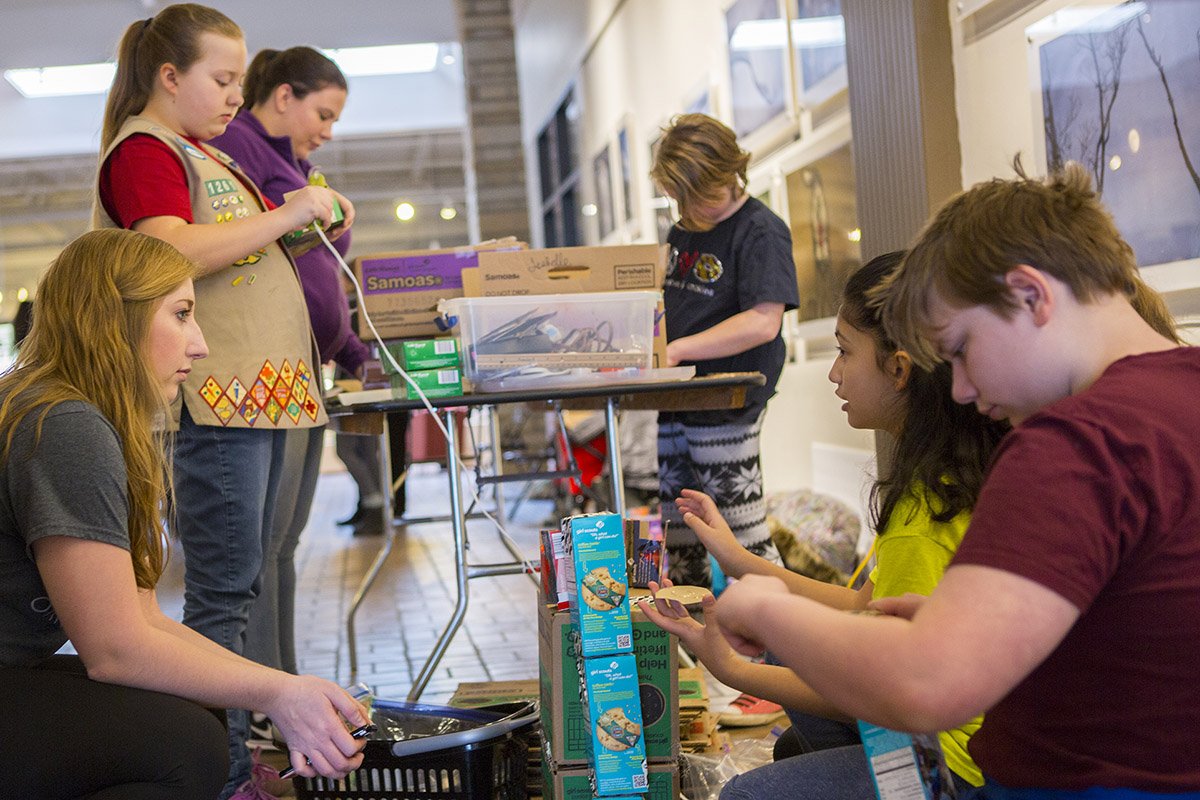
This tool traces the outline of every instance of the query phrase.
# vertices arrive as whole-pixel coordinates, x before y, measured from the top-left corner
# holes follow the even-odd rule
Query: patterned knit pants
[[[658,431],[659,491],[669,559],[669,576],[674,583],[711,587],[712,577],[707,551],[692,531],[684,524],[674,501],[683,488],[695,489],[710,495],[740,543],[751,552],[776,562],[780,560],[767,528],[759,453],[759,438],[763,417],[761,413],[751,424],[699,425],[686,424],[671,414],[660,414]]]

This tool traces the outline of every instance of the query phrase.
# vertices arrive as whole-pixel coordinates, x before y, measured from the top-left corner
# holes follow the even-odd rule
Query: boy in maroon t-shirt
[[[890,616],[847,616],[788,593],[778,580],[751,576],[728,588],[717,603],[719,625],[738,649],[748,653],[767,648],[837,706],[877,724],[903,730],[942,731],[984,711],[986,719],[969,748],[988,781],[975,797],[1012,797],[1004,789],[1023,789],[1019,797],[1091,798],[1200,797],[1200,752],[1194,744],[1200,720],[1200,439],[1200,349],[1180,347],[1162,300],[1141,281],[1133,254],[1094,192],[1087,171],[1073,163],[1047,180],[992,180],[953,198],[930,222],[880,298],[892,338],[922,366],[944,359],[953,367],[955,399],[1016,426],[998,450],[963,544],[932,597],[895,598],[874,604]]]

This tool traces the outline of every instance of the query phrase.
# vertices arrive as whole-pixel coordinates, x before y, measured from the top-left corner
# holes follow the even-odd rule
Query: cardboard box
[[[353,268],[363,291],[364,307],[382,338],[407,338],[436,336],[446,333],[437,326],[437,300],[463,296],[462,270],[476,266],[481,252],[522,249],[525,244],[510,237],[465,247],[406,251],[365,255],[354,259]],[[359,332],[365,338],[372,338],[364,314],[359,314]]]
[[[524,702],[538,698],[539,686],[537,679],[481,682],[461,682],[447,704],[452,707],[472,709],[507,703]]]
[[[589,782],[588,771],[583,768],[558,765],[544,759],[542,763],[543,777],[543,800],[592,800],[593,796]],[[639,800],[677,800],[680,794],[680,780],[678,764],[673,763],[650,763],[648,773],[648,793],[631,795]]]
[[[480,254],[477,267],[468,268],[462,273],[463,296],[480,297],[639,290],[661,291],[667,267],[669,246],[654,244],[558,248],[509,252],[491,251]],[[655,334],[653,346],[653,367],[666,367],[666,329],[661,301],[655,313]]]
[[[647,514],[643,516],[627,515],[625,519],[626,550],[628,557],[628,571],[631,587],[646,588],[651,581],[661,583],[669,568],[668,551],[666,550],[661,519],[658,514]]]
[[[556,610],[539,599],[539,654],[540,710],[543,735],[548,755],[555,763],[573,768],[583,768],[587,759],[588,735],[580,698],[581,689],[576,665],[577,651],[575,627],[568,612]],[[644,738],[647,756],[651,763],[676,760],[679,750],[679,696],[677,639],[645,618],[638,604],[632,605],[633,652],[637,664]]]
[[[449,369],[421,370],[409,371],[408,375],[428,398],[435,398],[459,396],[463,394],[463,383],[462,372],[457,368]],[[390,375],[390,380],[393,396],[399,399],[417,398],[417,392],[402,375]]]
[[[386,347],[401,368],[407,371],[459,367],[461,363],[457,338],[448,338],[421,339],[386,342]],[[396,373],[391,363],[386,357],[382,357],[381,362],[384,372],[390,375]]]
[[[579,673],[585,687],[585,716],[590,742],[588,766],[593,793],[598,796],[611,796],[644,793],[648,787],[647,761],[644,741],[638,675],[635,657],[631,652],[578,660]]]
[[[581,639],[581,655],[585,658],[631,652],[633,648],[623,522],[620,515],[605,513],[572,516],[562,521],[564,557],[568,568],[568,591],[572,619],[578,628]]]
[[[667,265],[668,246],[654,244],[578,247],[480,253],[477,267],[469,269],[461,276],[465,297],[483,297],[639,290],[661,291]]]

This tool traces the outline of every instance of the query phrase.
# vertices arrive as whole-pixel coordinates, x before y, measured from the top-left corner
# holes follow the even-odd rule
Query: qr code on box
[[[617,648],[631,648],[631,636],[628,634],[621,634],[617,636]]]
[[[644,788],[648,788],[648,775],[635,775],[633,778],[632,784],[635,789]]]

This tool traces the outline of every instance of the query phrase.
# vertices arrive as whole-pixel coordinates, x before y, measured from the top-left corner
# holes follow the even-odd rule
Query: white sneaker
[[[246,741],[247,748],[257,748],[268,750],[277,750],[276,741],[281,739],[280,734],[267,715],[256,712],[252,712],[250,717],[249,736]]]

